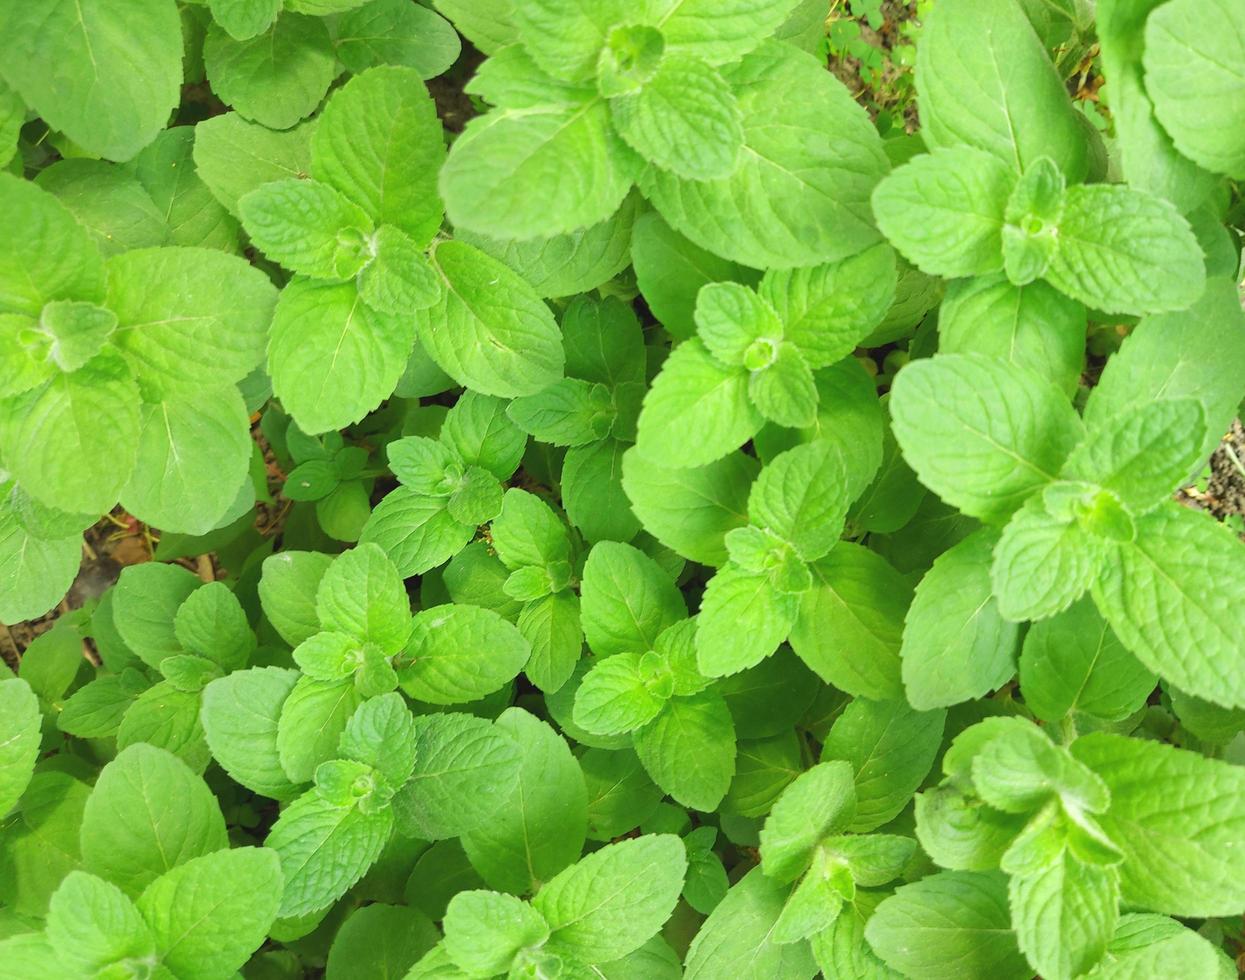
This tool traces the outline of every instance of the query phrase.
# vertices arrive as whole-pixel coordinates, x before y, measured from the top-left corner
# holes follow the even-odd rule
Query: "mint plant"
[[[167,980],[552,977],[896,977],[999,980],[1230,976],[1245,949],[1245,685],[1245,546],[1241,541],[1245,316],[1242,310],[1245,11],[1231,2],[971,0],[842,8],[877,34],[864,74],[837,63],[847,32],[812,0],[50,0],[0,6],[0,354],[0,978],[152,977]],[[848,93],[842,77],[902,88],[902,120],[892,92]]]

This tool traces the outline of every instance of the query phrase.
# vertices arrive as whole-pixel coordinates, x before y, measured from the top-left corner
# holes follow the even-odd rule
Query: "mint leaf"
[[[479,393],[504,397],[534,394],[561,378],[565,357],[553,315],[528,284],[500,262],[467,244],[450,241],[436,244],[430,257],[445,289],[438,303],[416,314],[420,341],[439,367],[460,383]]]
[[[127,747],[101,770],[82,815],[81,832],[82,857],[86,867],[122,888],[128,894],[137,895],[161,875],[186,861],[227,847],[225,823],[217,801],[205,783],[182,762],[168,752],[144,743]]]
[[[290,781],[296,784],[310,782],[318,764],[335,757],[339,739],[350,716],[364,698],[352,678],[324,682],[304,675],[300,677],[282,705],[277,732],[277,746],[280,763]]]
[[[817,765],[798,776],[783,792],[771,810],[761,830],[762,868],[767,876],[781,883],[791,882],[804,873],[812,862],[815,849],[823,838],[845,828],[855,816],[854,772],[848,762],[832,761]]]
[[[1007,166],[989,153],[968,147],[935,150],[904,165],[880,182],[872,197],[874,214],[883,232],[912,263],[926,273],[950,278],[987,275],[1003,268],[1003,241],[1004,211],[1015,180]]]
[[[983,529],[941,554],[917,587],[906,621],[901,651],[904,686],[909,702],[921,709],[947,706],[980,696],[1003,685],[1014,673],[1018,629],[1002,617],[993,594],[990,572],[996,537]]]
[[[317,18],[286,12],[265,33],[243,41],[235,40],[214,23],[208,29],[203,48],[203,59],[207,78],[217,96],[247,119],[273,129],[288,129],[312,113],[324,97],[335,75],[335,64],[329,32],[324,22]]]
[[[903,974],[949,979],[969,973],[1021,980],[1032,973],[1020,952],[1010,924],[1006,877],[999,872],[943,871],[899,888],[893,896],[883,900],[865,926],[865,936],[870,946],[889,966]]]
[[[602,657],[614,653],[643,652],[653,648],[659,635],[668,627],[685,618],[687,614],[683,599],[669,576],[655,561],[632,546],[614,542],[601,542],[593,547],[584,566],[581,588],[581,610],[584,633],[593,652]]]
[[[641,156],[663,170],[691,180],[709,180],[728,177],[736,166],[743,142],[742,114],[731,90],[720,74],[702,61],[671,54],[664,58],[654,74],[637,91],[620,95],[609,101],[611,116],[623,139]]]
[[[1118,914],[1118,883],[1115,869],[1082,862],[1066,849],[1053,863],[1035,874],[1012,878],[1008,889],[1017,943],[1036,970],[1044,977],[1078,977],[1100,961],[1115,930]]]
[[[539,911],[516,897],[487,891],[462,891],[451,900],[444,919],[445,951],[455,965],[473,975],[490,976],[508,971],[519,952],[527,948],[542,946],[549,938],[551,927]]]
[[[1239,647],[1230,637],[1236,633],[1234,624],[1242,608],[1237,600],[1242,584],[1237,569],[1240,545],[1231,534],[1204,515],[1170,503],[1137,520],[1136,540],[1115,547],[1116,561],[1107,563],[1093,587],[1094,601],[1114,631],[1144,665],[1186,691],[1228,707],[1245,706],[1245,691],[1238,688],[1234,663]]]
[[[395,796],[393,803],[399,829],[429,840],[445,839],[475,830],[498,813],[515,792],[520,774],[521,756],[519,746],[500,728],[485,720],[464,714],[451,713],[423,716],[416,721],[415,766],[411,775]]]
[[[121,7],[93,0],[80,4],[60,0],[37,11],[18,4],[6,4],[0,14],[0,59],[5,79],[46,121],[92,153],[114,160],[129,160],[156,136],[177,104],[182,77],[180,24],[176,6],[166,0],[144,0]],[[54,75],[46,71],[48,63],[60,66]]]
[[[310,138],[316,125],[310,122],[287,130],[275,131],[246,120],[238,113],[230,112],[204,120],[194,127],[194,162],[197,173],[217,200],[235,217],[239,216],[238,202],[246,193],[272,181],[307,177],[311,168]]]
[[[518,240],[573,232],[606,220],[617,210],[630,189],[637,164],[633,153],[612,131],[609,112],[602,98],[587,96],[580,102],[521,110],[495,110],[472,120],[455,143],[440,174],[440,188],[451,222],[470,231]]]
[[[0,813],[8,813],[21,797],[30,781],[39,752],[41,717],[37,698],[24,680],[10,678],[0,682],[0,702],[5,706],[2,716],[4,720],[3,733],[0,737]]]
[[[1204,265],[1188,224],[1170,203],[1134,189],[1103,184],[1069,188],[1058,230],[1059,245],[1045,276],[1054,287],[1089,306],[1109,312],[1143,314],[1187,309],[1202,293],[1205,281]]]
[[[126,961],[148,959],[155,951],[152,933],[134,903],[116,886],[94,875],[74,870],[67,876],[53,895],[48,911],[47,938],[62,969],[93,973],[115,966],[122,966]]]
[[[434,704],[454,704],[472,701],[492,693],[514,678],[527,662],[531,654],[531,646],[516,627],[491,610],[466,605],[447,604],[424,610],[415,616],[409,640],[395,663],[403,690],[419,699]]]
[[[838,260],[857,253],[878,240],[869,211],[868,195],[888,168],[877,133],[843,86],[810,57],[778,42],[767,41],[724,74],[743,112],[744,151],[735,170],[725,178],[691,181],[652,167],[640,175],[640,186],[672,229],[723,258],[755,267],[784,268]],[[699,5],[695,21],[716,20],[717,8]],[[842,139],[824,142],[815,133],[837,132]],[[747,34],[747,48],[754,47],[757,35]]]
[[[265,184],[244,195],[238,202],[243,224],[254,245],[267,255],[295,273],[319,279],[350,279],[361,270],[367,259],[367,238],[373,229],[371,219],[361,208],[326,184],[311,180],[282,180]]]
[[[320,579],[316,594],[317,619],[322,629],[341,631],[359,640],[376,643],[387,653],[395,652],[406,642],[411,630],[409,600],[398,572],[377,545],[362,544],[335,559]]]
[[[966,513],[994,523],[1003,520],[1016,510],[1031,493],[1054,480],[1065,459],[1081,437],[1082,426],[1070,404],[1053,386],[1028,370],[974,354],[944,355],[911,364],[896,377],[890,405],[895,435],[908,460],[924,484]]]
[[[290,804],[282,813],[268,834],[264,845],[278,854],[284,885],[278,915],[285,918],[313,913],[329,906],[357,881],[378,858],[392,832],[394,816],[388,808],[369,813],[355,806],[337,806],[312,789]]]
[[[279,719],[282,705],[299,678],[296,671],[278,667],[258,667],[243,671],[238,671],[209,683],[203,690],[200,716],[206,740],[214,758],[235,781],[261,795],[283,800],[293,798],[296,788],[282,769],[277,743]]]
[[[1231,136],[1232,120],[1239,113],[1244,95],[1238,75],[1228,67],[1239,62],[1243,52],[1240,31],[1243,23],[1239,11],[1227,5],[1216,5],[1212,12],[1225,29],[1211,37],[1189,32],[1186,18],[1191,6],[1184,0],[1179,0],[1146,20],[1144,62],[1147,90],[1154,103],[1154,114],[1181,153],[1209,170],[1239,178],[1245,175],[1245,147]],[[1188,106],[1197,103],[1199,115],[1192,117]]]
[[[688,860],[681,840],[672,834],[648,835],[611,844],[581,859],[544,885],[533,900],[533,905],[551,927],[551,942],[584,962],[609,962],[630,954],[655,935],[671,914],[682,889]]]
[[[333,561],[330,556],[313,552],[287,551],[264,559],[258,591],[265,616],[285,642],[293,647],[321,630],[316,607],[316,600],[319,584]]]
[[[728,367],[713,357],[699,340],[693,339],[680,344],[667,359],[645,398],[637,425],[637,451],[646,457],[679,464],[683,467],[700,466],[710,463],[742,445],[759,430],[764,420],[749,396],[747,372]]]
[[[634,747],[645,769],[656,784],[680,803],[688,807],[709,812],[717,808],[730,787],[735,770],[736,747],[733,721],[725,701],[716,692],[707,691],[690,696],[672,699],[652,723],[641,729],[634,737]]]
[[[277,912],[282,885],[278,856],[268,849],[245,847],[220,851],[193,859],[169,871],[148,886],[136,903],[151,932],[157,953],[168,968],[190,976],[225,976],[239,969],[263,943]]]
[[[1089,165],[1085,134],[1044,43],[1028,20],[1026,8],[1012,0],[989,0],[980,5],[951,4],[931,16],[918,50],[916,82],[922,97],[924,136],[930,147],[974,146],[989,152],[1018,174],[1041,156],[1052,157],[1060,170],[1074,183],[1084,179]],[[965,58],[968,50],[979,52],[980,58]]]
[[[581,852],[587,825],[587,794],[582,773],[566,742],[546,723],[517,707],[505,710],[495,724],[500,733],[510,736],[520,746],[519,780],[507,803],[482,825],[462,835],[462,842],[472,866],[490,886],[515,893],[527,893],[574,862]]]
[[[296,278],[283,289],[272,320],[272,335],[268,351],[268,367],[275,393],[303,431],[314,435],[356,422],[393,392],[416,338],[411,322],[376,311],[364,302],[354,283],[336,283]]]
[[[810,565],[811,588],[800,595],[798,613],[790,635],[791,648],[821,679],[855,695],[886,699],[900,696],[900,647],[905,612],[911,597],[911,589],[900,575],[882,556],[851,542],[841,542],[824,558]]]

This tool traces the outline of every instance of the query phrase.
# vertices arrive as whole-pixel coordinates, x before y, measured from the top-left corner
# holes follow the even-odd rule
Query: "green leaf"
[[[1151,914],[1135,913],[1121,916],[1103,959],[1088,976],[1098,980],[1125,980],[1136,977],[1151,977],[1155,980],[1169,974],[1227,975],[1224,970],[1223,954],[1198,933],[1166,917]]]
[[[688,951],[684,976],[688,980],[709,980],[727,975],[747,980],[781,977],[793,980],[811,980],[817,974],[817,967],[806,943],[781,944],[774,942],[771,934],[792,888],[771,880],[758,866],[734,885],[702,925]]]
[[[643,652],[653,649],[659,635],[668,627],[685,618],[687,613],[683,598],[671,578],[654,560],[630,545],[613,542],[601,542],[594,546],[585,564],[581,584],[581,611],[584,633],[593,652],[600,656],[631,652]]]
[[[904,616],[911,598],[911,588],[904,579],[883,557],[857,544],[842,541],[822,560],[811,565],[812,587],[800,596],[798,612],[790,637],[792,649],[824,681],[854,695],[882,699],[901,697],[903,690],[900,680],[900,649]]]
[[[1061,291],[1091,307],[1111,313],[1147,314],[1182,310],[1193,304],[1204,291],[1205,269],[1200,249],[1187,222],[1169,202],[1140,191],[1121,186],[1099,185],[1070,187],[1058,229],[1059,246],[1046,273],[1047,280]]]
[[[735,771],[736,746],[734,728],[730,712],[720,694],[708,689],[698,694],[671,699],[655,721],[634,734],[634,747],[648,774],[659,787],[684,806],[710,813],[718,807],[730,787]]]
[[[396,664],[403,689],[420,700],[435,704],[455,704],[473,701],[492,693],[514,678],[523,668],[531,654],[531,646],[516,627],[493,611],[469,605],[446,604],[423,610],[415,616],[410,638]]]
[[[1242,903],[1241,857],[1230,844],[1245,817],[1240,805],[1243,775],[1235,766],[1156,742],[1100,733],[1079,739],[1071,745],[1072,755],[1102,778],[1110,792],[1111,808],[1098,818],[1103,830],[1125,855],[1120,868],[1122,902],[1129,905],[1180,916],[1201,917],[1224,914]]]
[[[691,560],[719,567],[728,559],[723,537],[732,529],[746,525],[748,494],[759,469],[755,459],[741,452],[732,453],[703,467],[692,468],[672,467],[640,455],[638,450],[632,448],[623,455],[622,485],[633,510],[647,532],[671,549]]]
[[[83,738],[114,737],[125,713],[132,703],[135,696],[147,687],[147,679],[136,670],[127,670],[119,675],[103,675],[77,689],[65,702],[57,719],[57,726],[61,731]]]
[[[421,716],[416,722],[415,769],[394,798],[393,804],[400,831],[430,840],[446,839],[475,830],[503,809],[518,785],[521,761],[520,747],[500,728],[485,720],[466,714],[449,713]]]
[[[287,180],[264,184],[244,195],[238,202],[243,224],[254,245],[269,257],[295,273],[319,279],[351,279],[369,259],[367,238],[372,229],[372,221],[364,211],[329,185],[312,180]]]
[[[641,208],[639,195],[633,193],[626,198],[621,207],[613,216],[586,228],[555,236],[526,240],[498,239],[457,228],[456,237],[491,255],[511,267],[543,297],[568,296],[592,290],[610,280],[628,264],[632,231]],[[619,309],[631,311],[615,301]]]
[[[663,688],[663,663],[649,654],[622,653],[600,659],[585,676],[576,693],[574,713],[575,724],[589,732],[600,735],[615,735],[639,729],[657,717],[669,698],[669,688]]]
[[[124,169],[102,161],[79,159],[60,161],[40,172],[36,183],[61,199],[83,225],[88,228],[103,254],[109,256],[134,248],[163,245],[168,238],[168,228],[163,216],[138,180]]]
[[[769,574],[750,571],[728,563],[712,577],[706,588],[697,620],[696,644],[698,669],[711,678],[729,675],[755,665],[771,655],[790,633],[796,620],[800,601],[798,596],[781,591],[772,583]]]
[[[136,467],[119,494],[125,509],[143,521],[167,531],[202,534],[218,526],[237,499],[237,489],[246,476],[252,450],[248,413],[236,386],[193,395],[173,395],[158,403],[143,403]]]
[[[174,634],[183,647],[230,670],[243,667],[257,644],[246,615],[238,597],[222,582],[217,581],[206,584],[192,593],[179,608],[174,619]]]
[[[444,138],[434,104],[417,72],[410,69],[391,65],[371,69],[354,78],[336,92],[325,107],[312,138],[312,176],[330,184],[357,203],[378,225],[391,224],[405,232],[420,246],[427,245],[441,226],[442,212],[435,177],[445,158]]]
[[[904,256],[924,272],[949,278],[988,275],[1002,270],[1004,212],[1016,177],[1000,159],[982,150],[966,146],[940,149],[920,156],[895,170],[878,185],[872,199],[874,214],[882,231]]]
[[[967,976],[989,976],[1005,980],[1025,980],[1033,973],[1019,951],[1010,923],[1006,877],[998,872],[943,871],[899,888],[894,895],[882,901],[866,924],[865,937],[874,951],[892,968],[907,976],[917,975],[935,980],[955,980]]]
[[[0,6],[0,58],[5,80],[53,127],[90,152],[113,160],[129,160],[165,126],[179,99],[182,76],[181,29],[177,9],[170,0],[140,0],[122,7],[99,0],[56,0],[37,9],[13,0]]]
[[[842,760],[850,763],[855,771],[856,814],[846,829],[853,833],[866,833],[886,824],[902,811],[930,770],[941,741],[945,716],[943,711],[916,711],[903,701],[870,701],[858,698],[850,702],[832,726],[822,748],[820,761]]]
[[[235,40],[246,40],[264,32],[273,23],[282,7],[282,0],[208,0],[208,6],[214,21],[218,24]]]
[[[36,319],[47,302],[58,299],[99,301],[104,296],[104,267],[98,248],[84,227],[78,223],[70,211],[53,196],[35,185],[10,174],[0,174],[0,201],[14,222],[28,230],[20,239],[10,238],[0,245],[0,308],[7,312],[20,312]]]
[[[1205,416],[1200,404],[1194,398],[1175,398],[1156,402],[1118,416],[1090,430],[1089,436],[1070,456],[1061,475],[1066,478],[1094,483],[1115,494],[1130,512],[1142,513],[1155,507],[1185,482],[1198,462],[1205,437]]]
[[[182,652],[181,644],[175,633],[175,617],[178,609],[194,590],[203,584],[196,576],[180,566],[155,563],[144,563],[123,569],[113,593],[114,610],[117,614],[117,630],[125,644],[145,663],[156,668],[164,658]]]
[[[443,925],[445,932],[444,948],[454,964],[471,975],[491,976],[507,972],[519,953],[526,948],[542,946],[550,937],[550,925],[541,913],[517,897],[482,890],[459,892],[449,903]]]
[[[1001,522],[1011,515],[1030,494],[1052,481],[1083,431],[1079,418],[1064,396],[1046,381],[1026,369],[975,354],[939,355],[907,365],[894,380],[890,405],[895,435],[906,457],[924,484],[962,511],[990,522]]]
[[[508,801],[483,824],[462,836],[462,842],[473,867],[490,886],[515,893],[528,893],[578,859],[585,839],[587,820],[587,794],[581,770],[565,741],[546,723],[518,708],[509,708],[497,719],[496,728],[517,742],[521,755],[518,783]]]
[[[62,701],[82,666],[83,656],[82,638],[76,630],[64,624],[36,637],[22,654],[17,676],[27,683],[36,696],[43,702],[54,706]]]
[[[631,150],[614,134],[605,101],[591,96],[584,102],[519,110],[495,110],[472,120],[455,143],[440,174],[440,188],[451,222],[468,230],[502,238],[529,239],[573,232],[606,220],[619,208],[630,189],[637,163]]]
[[[716,460],[742,445],[760,429],[764,420],[748,394],[748,373],[741,368],[729,368],[713,357],[697,338],[682,343],[670,354],[646,395],[637,425],[637,451],[660,464],[679,468],[703,466]]]
[[[286,12],[264,33],[244,41],[235,40],[215,23],[209,26],[204,42],[203,57],[207,77],[216,95],[247,119],[273,129],[289,129],[314,111],[324,97],[336,73],[331,37],[322,19]]]
[[[396,652],[406,641],[411,632],[410,605],[402,580],[381,549],[375,545],[362,544],[336,558],[321,578],[316,592],[316,610],[321,629],[342,631],[362,641],[376,642],[386,653]]]
[[[1198,454],[1205,458],[1218,443],[1220,434],[1227,430],[1245,391],[1245,323],[1234,280],[1213,278],[1197,302],[1185,312],[1147,317],[1131,332],[1118,353],[1112,356],[1085,407],[1085,422],[1090,429],[1106,428],[1115,416],[1124,417],[1127,409],[1136,413],[1154,400],[1194,396],[1201,402],[1206,416],[1206,431]]]
[[[3,706],[0,716],[3,720],[3,727],[0,731],[0,814],[7,814],[19,800],[30,781],[39,752],[42,718],[37,698],[26,681],[14,678],[0,681],[0,702]]]
[[[521,428],[539,441],[560,446],[582,446],[606,437],[615,421],[612,393],[602,384],[594,384],[575,378],[562,378],[540,392],[514,399],[507,408],[507,414]]]
[[[1028,21],[1026,6],[1013,0],[986,0],[980,3],[956,2],[947,4],[929,17],[917,51],[916,84],[921,95],[923,138],[932,147],[973,146],[991,153],[1018,175],[1039,157],[1050,156],[1072,184],[1086,179],[1089,156],[1085,132],[1059,74],[1052,65],[1044,44]]]
[[[235,217],[239,216],[238,201],[248,192],[268,182],[292,178],[307,178],[311,168],[311,136],[316,124],[310,122],[285,131],[275,131],[245,120],[235,111],[203,120],[194,127],[194,162],[197,173],[217,200]]]
[[[990,575],[996,536],[984,529],[960,542],[937,558],[918,586],[906,617],[901,650],[904,689],[909,702],[920,710],[945,707],[982,696],[1006,683],[1015,674],[1015,653],[1019,635],[1018,626],[1005,620],[999,610]]]
[[[321,681],[302,675],[282,704],[277,731],[277,745],[280,764],[290,781],[297,784],[309,782],[320,763],[337,757],[338,742],[350,716],[364,699],[351,677],[340,681]]]
[[[561,478],[563,505],[572,524],[576,526],[587,541],[593,543],[602,540],[630,541],[641,528],[641,523],[633,512],[622,485],[623,464],[628,444],[616,438],[608,438],[597,442],[570,449],[565,457]]]
[[[1017,287],[1002,277],[984,277],[952,282],[939,309],[938,348],[941,353],[979,353],[1006,360],[1039,374],[1068,394],[1075,391],[1085,360],[1086,311],[1080,303],[1063,295],[1045,282],[1037,281]]]
[[[806,871],[813,860],[815,850],[825,837],[847,827],[855,816],[854,774],[851,766],[842,760],[819,764],[805,771],[784,790],[767,817],[760,833],[762,867],[766,875],[782,884],[792,882]]]
[[[357,909],[351,913],[333,938],[326,964],[326,979],[331,980],[346,980],[357,970],[376,976],[404,976],[419,958],[436,946],[441,934],[424,913],[415,908],[378,902]]]
[[[117,744],[120,749],[143,742],[164,749],[178,758],[198,775],[205,770],[211,758],[197,711],[199,699],[196,687],[217,671],[204,661],[205,671],[182,677],[183,687],[167,680],[158,682],[138,696],[123,717],[117,732]],[[169,670],[170,677],[178,677],[176,670]]]
[[[187,977],[227,976],[239,969],[263,943],[277,912],[283,887],[277,855],[266,848],[242,847],[217,852],[190,860],[166,873],[146,888],[136,903],[154,938],[156,949],[165,967]]]
[[[13,474],[40,502],[78,512],[103,512],[111,509],[133,468],[138,449],[140,428],[138,388],[124,360],[112,351],[106,351],[72,374],[59,374],[33,390],[5,401],[0,416],[0,450]]]
[[[82,553],[81,541],[77,535],[69,538],[46,540],[31,535],[6,508],[0,508],[0,622],[15,623],[38,618],[55,606],[70,588],[78,572]]]
[[[237,671],[209,683],[203,690],[200,716],[207,742],[216,761],[235,781],[258,794],[280,800],[292,799],[296,791],[281,765],[278,749],[278,723],[282,705],[294,687],[298,677],[297,671],[278,667],[259,667],[243,671]]]
[[[728,177],[736,167],[743,144],[742,114],[730,88],[718,72],[703,61],[672,54],[663,59],[655,74],[636,92],[624,94],[610,100],[611,117],[621,136],[637,153],[659,168],[689,180],[711,180]]]
[[[1020,687],[1026,704],[1042,721],[1055,722],[1075,712],[1113,721],[1121,720],[1142,707],[1158,681],[1120,642],[1087,596],[1056,616],[1032,626],[1026,634],[1019,662]]]
[[[637,217],[632,242],[632,264],[640,290],[654,316],[678,339],[685,340],[694,334],[693,310],[700,290],[705,284],[728,280],[742,281],[746,275],[742,267],[698,246],[675,231],[656,212],[650,211]]]
[[[888,167],[877,132],[843,86],[812,58],[782,43],[769,41],[725,73],[743,114],[744,152],[732,174],[713,180],[689,180],[651,167],[640,177],[641,187],[670,226],[699,246],[724,258],[756,267],[792,267],[837,260],[857,253],[879,240],[869,209],[869,193]],[[695,22],[719,21],[720,9],[697,1]],[[828,131],[838,134],[834,141],[819,138]],[[748,34],[747,48],[755,46],[757,35]],[[666,35],[672,49],[676,38]]]
[[[882,320],[894,301],[896,276],[894,250],[880,243],[844,260],[801,269],[768,271],[758,286],[758,292],[776,311],[783,323],[783,336],[798,348],[804,360],[813,368],[825,367],[837,362],[862,343]]]
[[[1178,0],[1157,10],[1146,20],[1144,60],[1146,89],[1154,104],[1155,115],[1180,152],[1206,169],[1240,179],[1245,177],[1245,144],[1240,140],[1235,121],[1245,109],[1245,88],[1235,68],[1245,57],[1245,22],[1238,7],[1220,1],[1196,8],[1196,17],[1208,17],[1223,29],[1211,33],[1190,31],[1190,18],[1195,9],[1187,0]]]
[[[1093,586],[1094,602],[1123,643],[1145,666],[1185,691],[1226,707],[1245,707],[1245,691],[1236,665],[1241,645],[1235,640],[1245,616],[1245,581],[1240,574],[1241,546],[1236,537],[1205,514],[1169,504],[1136,521],[1136,541],[1115,547],[1115,560],[1107,562]]]
[[[533,900],[533,907],[544,917],[552,931],[551,941],[583,962],[606,963],[628,955],[656,935],[671,914],[683,888],[687,859],[682,841],[671,833],[639,837],[610,844],[589,854],[544,885]]]
[[[590,748],[580,757],[589,797],[589,838],[606,842],[626,834],[647,821],[657,812],[663,793],[647,776],[636,754],[631,749],[613,750]]]
[[[461,43],[457,33],[447,21],[427,8],[395,0],[372,0],[341,16],[337,23],[335,35],[336,55],[351,72],[359,73],[375,65],[388,64],[409,67],[426,80],[441,75],[457,60],[461,50]]]
[[[565,359],[559,331],[551,312],[530,286],[501,262],[462,242],[446,241],[438,243],[431,253],[432,263],[445,288],[438,304],[416,313],[420,342],[440,368],[460,383],[479,393],[509,398],[537,393],[561,378]]]
[[[282,639],[291,647],[294,647],[321,630],[316,608],[316,597],[319,585],[332,560],[332,556],[311,552],[286,550],[264,559],[258,591],[264,614]]]
[[[108,261],[108,308],[116,313],[119,325],[113,338],[142,384],[158,392],[202,391],[238,383],[261,363],[277,295],[268,277],[241,258],[212,249],[165,247],[135,250],[115,256]],[[220,289],[222,281],[231,284],[227,292]]]
[[[305,433],[318,434],[357,422],[392,392],[404,369],[415,339],[414,324],[408,319],[381,314],[364,303],[354,283],[335,283],[295,278],[282,291],[272,319],[272,335],[268,351],[268,369],[272,379],[274,392]]]
[[[1118,916],[1118,877],[1115,869],[1081,862],[1068,850],[1064,850],[1054,863],[1031,875],[1013,877],[1009,884],[1009,897],[1017,942],[1034,968],[1044,977],[1069,978],[1083,975],[1101,959],[1114,932]]]
[[[411,309],[424,309],[434,304],[440,297],[441,285],[421,249],[409,235],[393,225],[383,225],[372,235],[370,248],[376,253],[361,272],[358,280],[360,293],[366,303],[383,312],[393,315],[400,315]]]
[[[542,69],[557,77],[573,81],[590,81],[593,77],[598,55],[605,42],[609,29],[622,20],[626,7],[620,0],[601,0],[586,3],[581,0],[535,0],[513,11],[519,42]]]
[[[387,494],[373,511],[360,536],[360,543],[375,543],[382,548],[404,578],[423,573],[447,560],[459,551],[474,536],[475,529],[456,520],[448,513],[446,498],[430,498],[401,486]]]
[[[305,915],[324,909],[346,892],[367,871],[380,855],[392,832],[394,816],[388,808],[368,814],[355,807],[333,805],[312,789],[284,809],[267,836],[265,847],[275,851],[279,859],[284,885],[278,915],[283,918]]]
[[[776,33],[796,5],[794,0],[764,0],[760,2],[739,2],[715,3],[708,0],[660,0],[653,9],[658,22],[672,50],[686,53],[715,65],[735,61],[756,47],[758,41]]]
[[[147,744],[136,744],[124,749],[103,768],[83,811],[81,827],[82,855],[86,868],[107,878],[131,895],[137,895],[168,870],[198,857],[227,847],[225,823],[218,804],[209,787],[182,762],[168,752]]]
[[[1103,553],[1100,540],[1088,533],[1069,511],[1069,505],[1085,495],[1082,487],[1057,482],[1030,498],[1008,523],[997,543],[990,575],[998,611],[1006,619],[1013,622],[1044,619],[1065,609],[1089,588],[1098,570]]]
[[[814,561],[825,556],[839,539],[849,503],[843,492],[847,477],[845,464],[836,447],[824,441],[813,441],[779,454],[763,468],[750,493],[748,508],[753,523],[772,532],[791,544],[805,561]]]
[[[96,975],[121,961],[149,959],[155,951],[152,932],[129,897],[114,885],[94,875],[81,871],[72,871],[53,894],[48,912],[46,933],[61,970],[79,972],[83,975]]]

